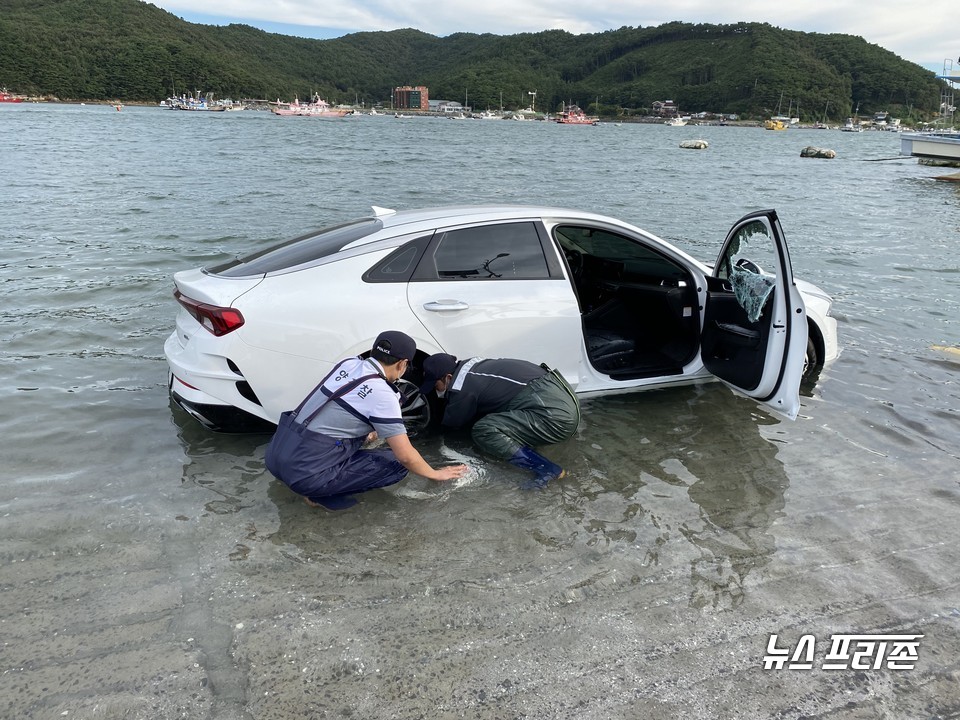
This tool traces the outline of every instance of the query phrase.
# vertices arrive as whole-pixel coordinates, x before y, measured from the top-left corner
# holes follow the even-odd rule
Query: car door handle
[[[428,302],[423,305],[425,310],[433,312],[454,311],[465,310],[469,309],[469,304],[458,300],[446,299],[442,299],[436,301]]]

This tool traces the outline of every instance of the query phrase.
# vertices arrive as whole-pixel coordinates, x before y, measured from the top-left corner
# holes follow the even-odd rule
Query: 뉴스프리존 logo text
[[[830,648],[819,667],[824,670],[878,670],[884,668],[894,670],[913,669],[919,657],[920,634],[832,634]],[[778,634],[771,634],[763,661],[763,670],[813,670],[816,639],[812,634],[802,636],[795,647],[778,647]]]

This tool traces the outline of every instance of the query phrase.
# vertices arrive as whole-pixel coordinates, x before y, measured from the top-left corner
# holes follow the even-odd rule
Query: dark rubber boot
[[[512,464],[523,469],[529,470],[535,473],[535,478],[527,482],[522,486],[526,489],[537,487],[544,487],[547,483],[564,475],[563,468],[540,455],[528,447],[522,447],[508,460]]]

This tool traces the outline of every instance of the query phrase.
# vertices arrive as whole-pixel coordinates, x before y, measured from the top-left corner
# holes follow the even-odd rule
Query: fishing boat
[[[827,123],[827,111],[829,107],[829,101],[827,101],[824,108],[823,115],[821,120],[817,121],[814,127],[817,129],[829,129],[829,125]]]
[[[844,125],[840,128],[842,132],[863,132],[863,129],[860,123],[855,123],[852,117],[848,117],[846,120]]]
[[[562,124],[589,125],[595,125],[599,124],[598,119],[587,116],[577,105],[568,105],[565,110],[560,113],[556,120],[557,123]]]
[[[20,97],[9,94],[5,89],[0,92],[0,102],[11,103],[22,103],[24,99]]]
[[[168,108],[173,110],[199,112],[222,112],[226,110],[226,106],[213,101],[213,92],[208,92],[201,96],[200,91],[195,91],[193,95],[184,95],[168,98],[165,103]]]
[[[347,115],[351,110],[332,107],[316,94],[311,103],[300,103],[298,97],[291,103],[283,103],[278,99],[276,103],[271,103],[271,110],[275,115],[284,116],[298,116],[317,117],[338,118]]]
[[[945,82],[941,90],[940,116],[931,128],[924,131],[901,134],[901,155],[918,157],[919,162],[929,165],[943,165],[960,168],[960,132],[955,128],[954,121],[956,106],[955,99],[955,85],[960,84],[960,72],[954,69],[953,60],[948,58],[944,62],[943,73],[937,78]],[[954,181],[953,177],[944,176],[936,179]]]
[[[901,155],[917,157],[925,164],[934,165],[960,166],[960,132],[942,131],[930,131],[906,133],[901,133]]]
[[[792,110],[792,100],[789,102],[787,115],[782,115],[781,111],[783,92],[782,90],[777,107],[777,113],[771,117],[768,121],[765,121],[765,129],[774,130],[787,130],[791,125],[799,123],[799,118],[794,118],[791,116]],[[799,102],[798,104],[798,114],[799,112]]]
[[[677,116],[669,119],[664,122],[665,125],[673,127],[681,127],[686,125],[687,121],[683,118],[679,116]]]

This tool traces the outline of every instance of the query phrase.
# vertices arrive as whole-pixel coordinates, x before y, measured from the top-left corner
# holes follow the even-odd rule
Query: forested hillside
[[[684,112],[711,111],[761,117],[789,109],[804,120],[847,117],[858,107],[862,115],[885,109],[897,117],[922,119],[938,112],[941,86],[932,73],[856,36],[796,32],[756,23],[721,25],[671,23],[651,28],[627,27],[596,34],[574,35],[560,30],[507,36],[460,33],[440,38],[416,30],[358,33],[331,40],[313,40],[268,33],[241,24],[222,27],[192,24],[140,0],[0,0],[0,84],[15,92],[74,100],[158,101],[175,93],[198,90],[222,97],[267,99],[307,97],[315,90],[331,102],[388,103],[391,89],[399,85],[427,85],[432,98],[459,100],[479,109],[528,106],[535,90],[537,110],[555,111],[568,101],[600,114],[646,113],[655,101],[673,99]]]

